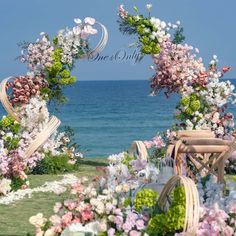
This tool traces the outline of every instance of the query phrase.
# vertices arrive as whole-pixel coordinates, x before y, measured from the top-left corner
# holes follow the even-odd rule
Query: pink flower
[[[123,19],[127,17],[128,13],[124,8],[124,5],[120,5],[118,9],[119,14],[122,19],[123,17]]]
[[[114,228],[110,228],[108,231],[108,236],[114,236],[115,234],[115,229]]]
[[[87,36],[91,34],[92,35],[97,33],[97,30],[95,29],[90,25],[86,25],[85,27],[84,25],[83,31],[82,29],[81,35],[84,35],[86,38],[86,34]]]
[[[229,213],[231,213],[236,214],[236,203],[235,202],[233,202],[231,203],[230,204],[228,208],[229,208]]]
[[[122,229],[123,229],[125,233],[127,233],[132,229],[132,225],[128,222],[127,222],[123,224]]]
[[[71,222],[74,223],[81,223],[81,222],[80,218],[76,218]]]
[[[69,225],[71,223],[72,219],[72,212],[67,212],[69,213],[64,214],[61,219],[62,225],[65,227]]]
[[[123,219],[122,216],[116,216],[114,220],[114,222],[116,225],[117,229],[121,229],[123,223]]]
[[[71,194],[77,194],[83,192],[84,188],[79,181],[78,183],[76,183],[72,185]]]
[[[153,142],[151,141],[146,141],[148,140],[144,141],[144,143],[147,149],[148,149],[152,148],[153,144]]]
[[[226,226],[223,231],[223,235],[226,236],[232,236],[234,233],[234,231],[232,227],[228,226]]]
[[[136,226],[138,230],[141,230],[145,228],[144,221],[142,220],[137,220],[136,222]]]
[[[57,225],[61,224],[61,218],[57,215],[52,215],[49,220],[51,221],[53,225]]]
[[[130,231],[129,236],[141,236],[141,233],[135,230],[131,230],[133,231]]]
[[[96,21],[94,18],[90,17],[86,17],[84,20],[84,22],[85,24],[94,25]]]
[[[93,215],[91,211],[91,210],[86,209],[82,211],[81,214],[83,221],[86,221],[91,219]]]
[[[77,204],[75,201],[71,200],[66,200],[65,202],[64,200],[64,205],[71,211],[76,208]]]

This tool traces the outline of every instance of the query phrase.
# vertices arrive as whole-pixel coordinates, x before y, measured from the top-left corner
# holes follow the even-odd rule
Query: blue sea
[[[176,97],[167,100],[164,96],[153,97],[148,96],[150,91],[148,81],[82,81],[72,87],[67,89],[66,94],[70,99],[69,103],[61,108],[61,112],[56,114],[61,120],[63,125],[69,125],[76,131],[76,139],[83,149],[88,151],[84,154],[89,157],[105,157],[113,153],[117,153],[128,149],[133,140],[141,140],[150,139],[155,135],[157,131],[164,130],[171,126],[173,110],[176,102]]]
[[[173,95],[167,99],[162,93],[154,97],[148,96],[150,91],[148,81],[141,80],[137,81],[124,81],[81,81],[70,87],[65,90],[65,94],[69,98],[69,102],[60,108],[60,112],[56,111],[52,106],[49,110],[56,115],[62,122],[61,126],[71,126],[75,132],[75,139],[85,153],[85,157],[106,157],[111,154],[120,152],[128,149],[133,140],[149,140],[159,131],[163,131],[169,128],[173,122],[173,112],[178,99],[177,95]],[[236,107],[231,106],[230,109],[236,115]],[[232,82],[236,84],[234,80]]]

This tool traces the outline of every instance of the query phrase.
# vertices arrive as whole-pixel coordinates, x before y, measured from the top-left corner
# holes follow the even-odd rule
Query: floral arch
[[[198,49],[183,43],[185,39],[179,22],[172,24],[150,16],[151,5],[147,4],[148,16],[141,15],[138,9],[134,6],[135,15],[130,15],[121,4],[118,11],[120,31],[125,34],[134,34],[138,36],[138,47],[143,55],[152,55],[154,75],[150,80],[151,95],[156,95],[160,90],[164,90],[167,97],[176,92],[181,96],[175,114],[177,122],[163,135],[158,135],[150,141],[134,141],[129,151],[108,157],[109,167],[97,169],[103,172],[93,184],[86,184],[86,177],[71,183],[70,190],[74,198],[55,205],[55,214],[48,220],[40,213],[30,218],[30,223],[36,227],[36,235],[75,235],[79,233],[103,236],[126,235],[202,235],[206,232],[210,235],[219,235],[220,231],[227,235],[233,235],[236,230],[232,222],[236,219],[235,205],[236,199],[229,194],[223,201],[222,181],[218,185],[214,176],[223,181],[226,160],[230,158],[235,149],[233,115],[226,110],[229,103],[234,101],[234,86],[228,81],[220,81],[220,78],[231,68],[227,66],[218,71],[217,65],[218,59],[214,55],[207,70],[197,55]],[[67,28],[59,31],[51,42],[47,34],[41,32],[41,38],[34,43],[22,43],[21,61],[28,64],[29,72],[24,76],[11,77],[2,81],[0,87],[0,98],[3,106],[9,115],[2,118],[0,122],[0,188],[0,193],[5,195],[12,191],[27,188],[28,182],[26,172],[32,170],[41,160],[61,159],[71,166],[76,163],[76,158],[81,155],[71,143],[65,133],[57,134],[55,132],[61,122],[54,116],[50,117],[47,108],[47,102],[65,103],[66,99],[63,95],[63,87],[74,83],[77,79],[71,75],[75,60],[85,58],[89,55],[95,55],[103,50],[108,40],[108,33],[105,26],[89,16],[82,21],[74,18],[75,26],[71,29]],[[91,50],[89,43],[89,37],[97,33],[95,23],[101,27],[102,37],[95,49]],[[200,219],[200,205],[204,208],[203,215]],[[206,179],[206,173],[211,174],[210,180]],[[222,225],[218,228],[213,225],[217,223]],[[217,209],[214,203],[221,204]],[[219,223],[222,214],[224,218]]]

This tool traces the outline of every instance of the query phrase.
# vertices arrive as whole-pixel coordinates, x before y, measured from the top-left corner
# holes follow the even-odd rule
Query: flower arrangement
[[[141,48],[142,55],[151,55],[153,60],[153,66],[150,67],[154,70],[154,75],[150,79],[151,95],[155,95],[163,90],[168,98],[173,93],[179,94],[180,99],[176,107],[175,116],[176,121],[173,125],[173,130],[179,130],[184,129],[188,130],[211,129],[217,137],[225,139],[233,139],[232,135],[234,128],[234,118],[233,114],[227,111],[228,105],[235,102],[234,84],[233,86],[230,81],[222,81],[222,76],[232,68],[225,66],[221,69],[217,68],[218,59],[215,54],[207,69],[203,64],[202,59],[198,56],[199,49],[184,43],[183,29],[180,25],[179,21],[175,24],[167,23],[150,15],[151,7],[147,5],[148,16],[146,17],[139,13],[137,7],[133,7],[136,15],[129,14],[122,4],[118,10],[120,30],[123,33],[134,34],[138,36],[138,41],[137,46]],[[160,154],[160,148],[155,148],[156,152]],[[176,31],[171,35],[173,28]],[[235,168],[226,168],[233,171]],[[232,167],[231,158],[229,162]],[[147,147],[151,144],[147,142]]]
[[[44,217],[42,213],[37,214],[29,219],[30,223],[34,225],[36,229],[36,235],[48,235],[50,233],[54,235],[68,235],[73,232],[89,232],[100,236],[107,235],[111,236],[120,235],[155,235],[156,230],[159,230],[158,235],[162,235],[162,231],[166,224],[170,223],[168,218],[172,215],[173,221],[168,228],[169,232],[174,232],[182,229],[185,215],[185,195],[182,187],[180,186],[174,189],[173,194],[173,201],[168,212],[162,212],[158,205],[158,201],[159,195],[155,190],[141,187],[142,183],[155,182],[150,179],[143,179],[134,168],[134,161],[138,161],[138,159],[127,161],[124,165],[122,161],[127,159],[127,153],[122,153],[117,155],[113,155],[109,157],[109,165],[106,171],[106,175],[98,178],[93,183],[86,183],[88,180],[84,177],[80,179],[77,183],[71,185],[70,195],[69,199],[56,203],[54,207],[54,214],[48,219]],[[148,171],[148,164],[141,169]],[[156,223],[160,221],[162,224]]]
[[[77,59],[80,59],[88,55],[91,51],[89,44],[89,37],[97,33],[97,31],[94,27],[96,20],[90,17],[86,17],[82,22],[79,18],[74,19],[75,25],[72,29],[67,28],[59,31],[51,42],[47,33],[41,33],[39,39],[33,43],[23,43],[19,45],[22,47],[22,55],[19,57],[21,61],[27,64],[29,71],[25,76],[17,76],[8,80],[5,87],[11,108],[18,117],[18,121],[13,120],[16,117],[4,116],[0,122],[0,195],[4,195],[12,190],[14,191],[20,188],[26,188],[29,184],[27,177],[27,173],[37,169],[43,171],[41,167],[43,162],[44,169],[49,171],[46,165],[51,165],[50,172],[58,173],[58,171],[71,170],[76,163],[78,158],[84,157],[80,152],[77,144],[72,142],[70,139],[72,132],[55,133],[35,152],[26,159],[25,152],[32,142],[36,139],[38,134],[43,131],[50,119],[47,107],[47,102],[53,101],[59,104],[67,101],[62,92],[64,87],[75,83],[76,79],[71,73]],[[103,39],[98,50],[102,50],[107,41]]]

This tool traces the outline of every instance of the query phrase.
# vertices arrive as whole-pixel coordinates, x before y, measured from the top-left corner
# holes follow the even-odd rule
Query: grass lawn
[[[29,224],[29,217],[36,214],[40,212],[44,214],[46,217],[50,216],[53,212],[53,207],[55,202],[67,197],[67,192],[59,196],[52,193],[35,193],[32,198],[25,198],[9,205],[0,205],[0,236],[25,236],[29,233],[33,233],[34,227]],[[106,159],[92,158],[90,159],[86,159],[82,161],[77,173],[76,171],[73,174],[79,177],[84,176],[91,178],[97,175],[96,166],[106,166]],[[47,181],[61,180],[64,177],[57,175],[29,175],[30,187],[33,188],[43,185]]]
[[[53,207],[56,201],[60,201],[64,198],[67,198],[67,192],[59,196],[52,193],[35,193],[32,198],[25,198],[21,200],[7,206],[5,205],[0,205],[0,236],[25,236],[29,233],[33,233],[34,227],[30,225],[28,221],[30,216],[34,215],[40,212],[44,214],[46,217],[50,216],[53,212]],[[96,158],[92,158],[90,159],[86,159],[82,161],[78,170],[79,171],[72,173],[79,177],[84,176],[91,178],[99,174],[96,169],[96,166],[106,166],[106,159]],[[31,186],[29,187],[34,188],[43,184],[47,181],[51,181],[58,180],[62,179],[62,176],[56,175],[30,175],[29,177]],[[236,182],[236,176],[227,176],[227,179]]]

